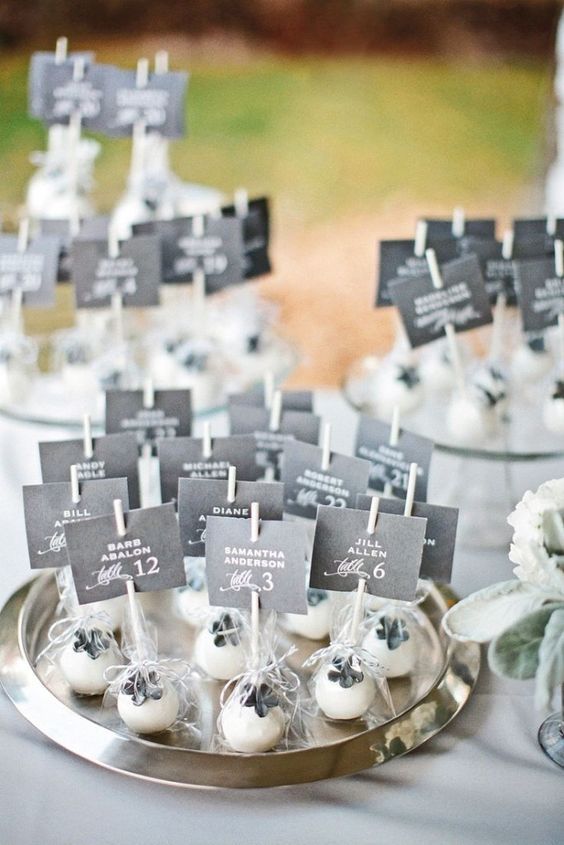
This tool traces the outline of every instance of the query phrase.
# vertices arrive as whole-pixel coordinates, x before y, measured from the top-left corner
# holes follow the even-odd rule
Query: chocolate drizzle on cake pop
[[[390,617],[385,615],[381,617],[375,631],[376,637],[381,640],[385,640],[389,649],[394,650],[398,648],[402,643],[407,641],[410,637],[406,623],[397,617]]]
[[[405,384],[406,389],[412,389],[420,384],[421,380],[416,367],[407,365],[398,365],[396,380]]]
[[[316,607],[324,601],[328,600],[328,595],[326,591],[322,589],[314,588],[308,588],[307,593],[307,600],[308,606],[312,607]]]
[[[147,699],[160,700],[163,694],[163,687],[160,683],[159,675],[156,671],[152,670],[145,672],[135,669],[126,679],[121,689],[122,694],[132,697],[132,703],[136,706],[141,706]]]
[[[111,641],[109,635],[105,632],[98,628],[87,629],[83,627],[79,627],[75,633],[73,643],[73,648],[74,652],[86,652],[93,660],[97,659],[100,655],[108,650]]]
[[[330,682],[337,683],[344,688],[350,688],[355,684],[361,683],[364,679],[364,674],[361,670],[361,664],[358,658],[353,655],[346,657],[337,657],[333,658],[332,663],[333,668],[329,670],[327,676]]]
[[[243,688],[241,700],[241,704],[246,707],[253,707],[257,715],[261,718],[267,717],[268,710],[279,706],[279,698],[268,684],[262,683],[258,687],[252,684],[248,684]]]
[[[217,619],[212,622],[208,629],[211,634],[214,635],[213,642],[216,647],[223,647],[229,643],[237,647],[240,643],[239,630],[231,615],[227,612],[223,612]]]
[[[560,400],[564,399],[564,380],[559,379],[555,383],[551,396],[552,400]]]

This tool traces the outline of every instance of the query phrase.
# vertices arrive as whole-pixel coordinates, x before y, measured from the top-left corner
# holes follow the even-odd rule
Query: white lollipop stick
[[[80,487],[79,483],[77,466],[73,464],[70,468],[71,492],[71,496],[73,504],[78,504],[80,501]]]
[[[236,215],[239,218],[247,218],[249,211],[249,199],[247,190],[243,188],[237,188],[234,193],[234,203]]]
[[[426,245],[428,226],[427,221],[423,220],[419,220],[416,225],[414,248],[414,255],[417,257],[424,257]]]
[[[132,633],[134,641],[135,651],[139,661],[145,660],[144,636],[138,610],[134,579],[130,578],[125,581],[126,585],[131,621]]]
[[[557,238],[554,242],[555,273],[558,277],[562,278],[564,275],[564,242]]]
[[[364,608],[363,603],[364,594],[366,586],[366,580],[364,577],[360,577],[358,583],[357,589],[355,592],[355,599],[349,633],[349,644],[354,645],[357,641]]]
[[[400,409],[399,405],[395,405],[393,409],[391,424],[390,428],[389,443],[390,447],[397,447],[399,441],[400,431]]]
[[[276,390],[273,395],[270,411],[269,430],[272,432],[278,432],[280,428],[282,408],[282,394],[280,390]]]
[[[264,481],[269,482],[274,482],[275,480],[275,468],[271,465],[269,465],[265,468]]]
[[[457,207],[453,209],[452,224],[452,233],[453,237],[458,238],[463,237],[465,230],[465,213],[463,207]]]
[[[71,212],[69,219],[69,228],[70,234],[73,239],[80,233],[80,229],[81,225],[80,216],[78,210],[76,202],[75,205]]]
[[[404,516],[411,516],[414,501],[418,467],[417,463],[413,462],[410,465],[407,490],[404,508]]]
[[[161,75],[169,72],[169,54],[167,50],[160,50],[155,53],[154,62],[155,74]]]
[[[83,80],[85,71],[85,60],[84,56],[79,56],[74,59],[73,64],[73,82],[79,82]]]
[[[202,452],[204,459],[210,459],[212,455],[212,447],[211,426],[210,422],[206,421],[203,425],[203,437]]]
[[[461,394],[465,394],[465,378],[454,326],[449,322],[445,327],[445,333],[453,367],[459,391]],[[425,254],[434,289],[441,290],[444,286],[435,251],[432,249],[427,249]]]
[[[557,216],[553,213],[548,213],[546,220],[546,231],[547,235],[552,236],[556,235],[557,221]]]
[[[256,543],[259,537],[259,503],[254,501],[251,505],[251,542]]]
[[[152,486],[151,482],[152,468],[152,447],[151,443],[143,443],[141,450],[141,456],[139,469],[140,473],[140,489],[142,507],[149,507],[151,504],[151,494]]]
[[[150,410],[154,408],[154,385],[152,380],[149,376],[144,382],[143,391],[143,409]]]
[[[558,316],[558,335],[559,357],[559,368],[561,372],[564,372],[564,313],[560,313]]]
[[[24,253],[27,251],[29,240],[30,222],[28,216],[21,219],[18,230],[17,249],[18,253]]]
[[[507,299],[505,293],[499,293],[497,297],[494,309],[492,331],[490,347],[490,359],[493,363],[500,358],[503,350],[503,334],[505,319]]]
[[[390,481],[386,481],[384,485],[383,496],[386,498],[395,498],[393,495],[393,486],[391,482]]]
[[[86,414],[83,417],[83,441],[84,457],[87,459],[92,459],[94,453],[93,450],[93,444],[91,422],[90,415]]]
[[[11,319],[14,331],[18,334],[22,329],[22,317],[23,295],[23,291],[21,287],[17,287],[12,290],[10,301],[11,309]]]
[[[274,393],[275,389],[275,380],[273,372],[269,370],[265,373],[263,383],[264,381],[264,396],[265,406],[267,409],[271,407]]]
[[[253,589],[251,593],[251,667],[254,669],[258,668],[259,656],[260,626],[260,609],[259,590]]]
[[[228,478],[227,495],[227,499],[228,503],[233,503],[236,498],[236,466],[230,465],[228,471]]]
[[[514,238],[514,234],[513,230],[506,230],[503,236],[502,245],[502,258],[505,260],[511,260],[513,253]]]
[[[121,292],[114,292],[111,297],[111,313],[112,311],[115,330],[115,340],[117,345],[122,345],[124,336],[123,317],[123,298]]]
[[[322,437],[322,449],[321,470],[326,473],[329,469],[331,460],[331,440],[332,430],[331,423],[325,423],[324,425]]]
[[[198,238],[202,238],[205,233],[205,217],[202,215],[198,215],[193,218],[192,225],[192,233],[193,237]]]
[[[371,497],[371,502],[367,526],[367,533],[371,535],[374,534],[378,514],[380,499],[376,496]]]
[[[68,41],[67,37],[60,37],[56,39],[55,54],[55,64],[60,65],[66,60],[68,52]]]
[[[136,86],[138,89],[146,87],[148,83],[149,77],[149,62],[147,58],[140,58],[137,63],[136,72]]]

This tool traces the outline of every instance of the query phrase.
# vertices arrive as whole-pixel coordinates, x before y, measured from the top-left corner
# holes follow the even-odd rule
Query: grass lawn
[[[550,92],[550,69],[539,62],[520,63],[489,60],[460,63],[454,60],[391,57],[357,58],[290,58],[243,50],[189,48],[183,41],[172,42],[171,66],[191,69],[188,102],[190,137],[173,145],[174,168],[183,178],[215,185],[228,192],[243,184],[253,193],[268,193],[275,199],[277,268],[287,275],[286,289],[278,295],[292,333],[303,341],[303,329],[294,332],[292,298],[316,237],[322,257],[315,266],[338,308],[338,278],[331,289],[336,259],[347,263],[347,249],[361,249],[363,262],[354,269],[363,276],[355,281],[361,294],[355,315],[366,312],[373,275],[374,239],[380,234],[409,234],[416,213],[448,211],[457,203],[472,209],[505,215],[523,210],[528,186],[540,183],[545,162],[545,124]],[[27,55],[7,54],[0,58],[0,174],[0,204],[6,217],[13,219],[32,169],[28,162],[29,151],[44,146],[43,127],[26,116]],[[101,139],[103,148],[96,172],[96,199],[101,210],[109,208],[123,189],[129,156],[129,141]],[[94,47],[100,60],[131,66],[139,55],[150,55],[159,44],[116,41],[105,45],[73,45]],[[342,259],[333,253],[337,239],[346,247]],[[333,364],[339,369],[351,355],[346,351]],[[357,224],[363,228],[362,241],[351,233]],[[353,273],[351,267],[340,265],[340,275]]]

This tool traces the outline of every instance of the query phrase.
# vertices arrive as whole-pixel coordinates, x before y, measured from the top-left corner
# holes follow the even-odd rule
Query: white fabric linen
[[[118,775],[82,761],[52,744],[23,719],[3,694],[0,698],[0,844],[5,845],[189,845],[242,845],[294,843],[385,843],[407,845],[514,845],[519,842],[552,845],[563,842],[564,771],[544,757],[535,735],[541,718],[534,710],[532,684],[500,682],[484,665],[475,695],[450,727],[414,753],[357,776],[295,787],[247,791],[186,790],[161,786]],[[21,499],[21,484],[40,482],[36,441],[70,436],[63,431],[0,420],[0,532],[3,563],[0,596],[2,602],[29,576]],[[494,581],[512,577],[506,551],[462,548],[457,553],[452,586],[462,595]],[[356,418],[335,392],[320,392],[317,410],[333,423],[333,449],[351,449]],[[563,468],[557,464],[542,471],[533,466],[522,470],[520,494],[531,476],[531,487]],[[225,419],[213,423],[216,435],[225,429]],[[440,478],[432,483],[441,490]]]

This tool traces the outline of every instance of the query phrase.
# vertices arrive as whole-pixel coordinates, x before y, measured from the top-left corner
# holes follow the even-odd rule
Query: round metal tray
[[[476,644],[450,641],[439,626],[448,602],[434,585],[421,608],[439,635],[440,644],[427,633],[430,650],[425,649],[425,663],[413,678],[393,680],[390,684],[397,716],[385,724],[368,729],[363,721],[340,724],[317,720],[313,746],[301,749],[248,755],[203,751],[190,746],[183,731],[172,731],[145,740],[127,732],[113,707],[102,707],[100,698],[75,697],[56,672],[46,673],[33,667],[35,658],[45,643],[47,630],[53,619],[58,597],[54,577],[49,571],[28,582],[11,597],[0,614],[0,680],[9,698],[30,723],[60,746],[95,764],[129,775],[176,786],[231,788],[273,787],[348,775],[386,762],[415,749],[443,729],[456,716],[471,695],[480,668],[480,650]],[[171,612],[172,593],[144,594],[147,615],[157,621],[162,652],[171,655],[188,654],[193,630]],[[202,731],[204,748],[213,734],[221,684],[202,683]],[[297,637],[293,669],[319,645]]]

